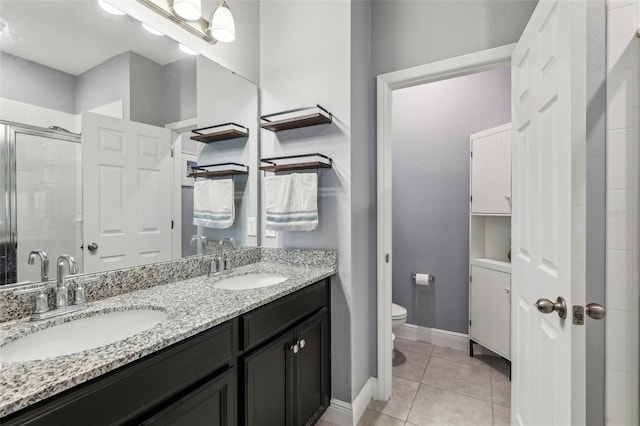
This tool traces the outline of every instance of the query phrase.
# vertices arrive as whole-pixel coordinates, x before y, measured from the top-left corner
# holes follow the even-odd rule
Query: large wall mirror
[[[248,225],[257,218],[258,110],[258,89],[254,84],[206,58],[185,53],[170,37],[152,34],[131,17],[109,15],[94,1],[44,1],[4,0],[0,3],[0,15],[3,27],[0,42],[0,206],[0,284],[42,281],[40,263],[28,264],[30,251],[45,250],[50,258],[49,279],[56,278],[55,259],[64,253],[75,257],[81,274],[134,266],[200,254],[222,237],[231,236],[241,245],[256,245],[258,232]],[[225,229],[193,226],[194,178],[186,177],[191,166],[234,162],[248,167],[248,173],[211,177],[233,181],[234,219]],[[208,143],[193,141],[191,130],[232,122],[247,128],[247,136]],[[209,244],[202,245],[193,235],[205,236]]]

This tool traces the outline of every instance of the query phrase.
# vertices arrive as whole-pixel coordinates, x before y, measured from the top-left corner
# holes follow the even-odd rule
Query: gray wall
[[[165,123],[164,118],[165,105],[171,101],[168,99],[164,99],[164,91],[165,87],[164,78],[165,73],[162,66],[148,59],[134,53],[130,53],[130,72],[129,76],[130,88],[130,120],[162,127]]]
[[[164,66],[163,69],[164,74],[163,78],[164,82],[164,123],[170,123],[193,118],[197,116],[196,109],[196,58],[189,57]]]
[[[464,333],[468,333],[469,191],[469,135],[511,121],[510,80],[510,67],[398,90],[393,93],[393,182],[393,301],[407,308],[408,323],[434,328]],[[437,281],[429,288],[415,286],[411,277],[413,271],[434,274]]]
[[[0,51],[0,97],[1,97],[73,114],[76,110],[76,77],[71,75]]]
[[[605,306],[605,269],[606,247],[605,243],[606,177],[606,124],[605,120],[606,102],[606,5],[604,0],[590,0],[587,4],[587,184],[587,209],[586,214],[587,226],[586,303],[599,303]],[[591,321],[587,319],[586,338],[586,381],[589,385],[586,390],[587,406],[586,419],[589,426],[605,424],[605,321]]]
[[[78,112],[87,111],[121,99],[123,100],[124,111],[123,118],[129,121],[130,117],[131,94],[130,83],[130,52],[126,52],[113,57],[80,75],[77,79],[76,106]]]
[[[537,2],[533,0],[505,1],[485,0],[478,1],[468,0],[433,0],[425,1],[403,0],[382,0],[373,2],[373,70],[376,75],[424,64],[440,60],[513,43],[518,40]]]

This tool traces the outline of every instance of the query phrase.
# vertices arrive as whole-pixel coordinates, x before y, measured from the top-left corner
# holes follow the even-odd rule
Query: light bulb
[[[211,18],[210,29],[211,35],[217,40],[221,42],[230,42],[235,40],[235,25],[232,13],[225,2],[224,2],[217,6],[216,7]]]
[[[200,0],[174,0],[172,7],[176,14],[185,20],[192,21],[200,19],[201,15],[201,5]]]

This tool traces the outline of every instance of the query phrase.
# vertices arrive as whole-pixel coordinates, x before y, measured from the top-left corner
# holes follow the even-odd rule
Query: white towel
[[[283,231],[310,231],[315,229],[318,224],[317,193],[317,175],[313,173],[294,173],[289,175],[269,176],[265,178],[266,226],[268,230]]]
[[[222,229],[231,227],[234,221],[235,216],[234,199],[234,183],[232,179],[212,180],[207,180],[196,181],[194,188],[194,217],[193,224],[199,226]]]

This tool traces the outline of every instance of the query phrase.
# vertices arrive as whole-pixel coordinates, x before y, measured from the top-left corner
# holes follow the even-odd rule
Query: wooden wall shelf
[[[248,137],[249,135],[249,129],[235,123],[225,123],[223,124],[196,129],[191,132],[196,134],[190,138],[194,140],[205,143],[211,143],[234,139]],[[205,133],[206,129],[209,131]]]
[[[221,163],[197,166],[192,167],[192,172],[188,174],[188,177],[199,178],[209,178],[230,176],[237,175],[247,175],[249,172],[249,167],[239,163],[228,162],[230,163]]]
[[[281,171],[293,171],[297,170],[322,169],[320,168],[328,169],[332,168],[332,159],[322,154],[316,153],[312,154],[296,155],[261,159],[261,163],[267,163],[266,165],[260,166],[260,170],[276,172]]]
[[[320,105],[313,107],[306,107],[265,115],[261,117],[261,128],[275,132],[323,124],[327,124],[332,122],[332,114]]]

